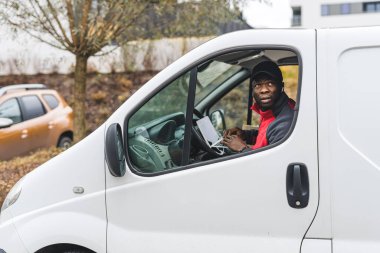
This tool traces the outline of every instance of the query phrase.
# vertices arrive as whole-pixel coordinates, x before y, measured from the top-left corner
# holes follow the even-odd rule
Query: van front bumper
[[[24,246],[18,234],[12,221],[13,220],[8,220],[4,222],[0,222],[0,253],[28,253],[28,252]]]

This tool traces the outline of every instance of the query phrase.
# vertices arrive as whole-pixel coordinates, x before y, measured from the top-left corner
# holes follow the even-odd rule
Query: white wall
[[[183,38],[165,39],[153,41],[137,41],[128,43],[128,45],[122,48],[118,47],[108,47],[103,50],[108,51],[113,50],[110,54],[96,57],[90,57],[88,64],[88,72],[94,72],[105,73],[131,71],[152,70],[157,71],[161,70],[190,50],[212,38],[210,37],[204,37],[202,38]],[[67,51],[60,50],[39,41],[22,32],[15,33],[4,27],[0,27],[0,75],[15,75],[24,74],[28,75],[57,73],[64,74],[68,74],[73,72],[75,65],[75,56]]]
[[[41,73],[44,74],[54,73],[67,74],[73,72],[75,64],[75,56],[67,51],[60,50],[39,41],[22,32],[15,33],[3,26],[0,29],[0,75],[17,75],[21,74],[32,75]],[[113,69],[116,71],[123,71],[123,61],[121,51],[122,50],[118,49],[106,56],[100,57],[92,57],[89,62],[89,69],[107,73]]]

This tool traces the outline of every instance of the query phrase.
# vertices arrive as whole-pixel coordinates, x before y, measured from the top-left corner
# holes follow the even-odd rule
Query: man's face
[[[270,76],[262,75],[264,76],[260,76],[254,80],[253,85],[253,96],[256,102],[257,103],[258,103],[262,110],[266,110],[271,108],[278,98],[280,93],[280,91],[277,86],[275,81]]]

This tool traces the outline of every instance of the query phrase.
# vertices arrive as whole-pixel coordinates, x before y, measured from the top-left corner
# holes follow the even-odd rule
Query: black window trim
[[[185,131],[184,135],[183,152],[182,157],[181,166],[185,166],[189,164],[190,158],[191,133],[193,116],[195,98],[196,92],[196,88],[197,74],[198,70],[197,68],[193,68],[190,73],[189,88],[187,102],[185,120]]]
[[[131,109],[126,115],[124,119],[124,123],[123,136],[126,160],[129,170],[134,174],[144,177],[153,177],[195,168],[226,161],[261,152],[271,149],[285,142],[293,132],[297,121],[299,108],[302,83],[303,64],[300,52],[295,48],[291,46],[277,46],[261,44],[263,45],[233,47],[218,51],[201,58],[178,72],[164,82],[150,93],[142,100],[131,108]],[[275,143],[256,150],[252,150],[248,152],[244,152],[200,162],[177,167],[157,172],[149,173],[142,172],[135,168],[129,157],[128,144],[128,123],[131,116],[132,116],[145,104],[154,96],[172,82],[187,72],[191,71],[192,69],[209,60],[228,53],[241,50],[261,50],[264,48],[267,50],[286,50],[295,53],[298,60],[298,65],[299,71],[298,76],[297,103],[294,109],[295,113],[290,129],[283,139]]]

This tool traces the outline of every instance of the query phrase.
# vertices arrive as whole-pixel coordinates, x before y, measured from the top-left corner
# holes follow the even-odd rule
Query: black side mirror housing
[[[126,173],[125,154],[124,145],[123,141],[121,128],[119,124],[115,123],[109,126],[107,130],[105,147],[106,159],[110,173],[116,177],[122,177]]]

